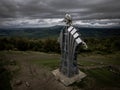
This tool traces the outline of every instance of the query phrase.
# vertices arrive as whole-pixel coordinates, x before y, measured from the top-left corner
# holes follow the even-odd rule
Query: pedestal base
[[[84,73],[79,70],[79,74],[78,74],[74,76],[69,78],[70,77],[67,77],[60,72],[59,69],[57,69],[53,71],[52,72],[56,79],[63,83],[66,87],[67,86],[74,83],[75,82],[80,82],[82,78],[86,77],[86,74]]]

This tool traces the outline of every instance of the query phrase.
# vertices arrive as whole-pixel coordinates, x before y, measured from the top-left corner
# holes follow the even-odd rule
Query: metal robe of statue
[[[64,20],[66,23],[66,24],[65,28],[61,31],[59,41],[60,41],[61,55],[61,61],[59,71],[64,75],[68,77],[72,77],[80,72],[79,71],[77,64],[77,51],[78,47],[80,44],[84,44],[86,47],[87,49],[87,47],[86,43],[82,41],[78,32],[77,29],[75,29],[72,25],[72,20],[70,15],[68,14],[67,13]]]

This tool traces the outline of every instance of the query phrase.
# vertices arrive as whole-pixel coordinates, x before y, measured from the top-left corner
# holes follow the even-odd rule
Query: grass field
[[[13,85],[15,80],[19,80],[18,79],[22,80],[26,80],[30,83],[31,87],[28,89],[33,90],[77,90],[81,89],[86,90],[120,90],[120,54],[119,52],[117,53],[107,55],[93,54],[79,54],[78,57],[78,63],[80,70],[86,73],[88,75],[82,81],[78,83],[73,83],[75,84],[68,86],[70,87],[65,87],[61,84],[55,80],[52,78],[54,78],[51,73],[51,71],[57,68],[59,68],[60,56],[59,54],[54,54],[56,53],[51,54],[47,53],[37,52],[25,51],[27,52],[15,51],[1,51],[0,53],[0,57],[3,57],[3,59],[7,59],[9,61],[14,61],[17,63],[14,65],[9,65],[9,67],[19,66],[17,67],[18,72],[13,73],[12,82],[12,86],[13,90],[26,90],[26,88],[22,83],[22,85],[18,87]],[[49,82],[46,85],[45,81]],[[11,70],[12,72],[16,69],[13,69],[13,71]],[[45,80],[43,79],[44,77],[45,79]],[[44,88],[42,87],[45,86]],[[54,87],[51,87],[52,86]]]

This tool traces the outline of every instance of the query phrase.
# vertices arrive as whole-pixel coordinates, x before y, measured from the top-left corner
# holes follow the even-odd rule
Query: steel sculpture
[[[64,22],[66,22],[66,24],[65,29],[62,30],[60,34],[60,41],[61,55],[61,59],[60,70],[59,68],[60,72],[62,72],[65,76],[70,77],[72,77],[80,72],[77,71],[79,70],[77,64],[77,50],[79,45],[81,44],[85,45],[86,49],[87,47],[87,46],[85,42],[80,38],[80,34],[78,33],[77,29],[75,29],[72,25],[72,19],[70,15],[68,14],[66,14],[65,17]]]
[[[78,31],[74,27],[72,24],[72,19],[70,15],[68,14],[66,14],[64,20],[63,20],[66,24],[66,25],[62,31],[61,31],[59,39],[61,51],[61,58],[60,65],[59,69],[54,70],[53,73],[55,75],[56,79],[60,80],[63,84],[67,86],[77,81],[79,81],[86,76],[86,74],[82,72],[78,69],[77,62],[77,52],[79,45],[84,45],[86,49],[87,47],[87,46],[85,42],[80,38],[80,35]]]

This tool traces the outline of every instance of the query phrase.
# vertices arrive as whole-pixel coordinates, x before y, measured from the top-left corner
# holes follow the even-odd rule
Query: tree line
[[[35,39],[25,38],[15,37],[17,38],[13,37],[15,38],[11,37],[1,37],[0,40],[0,50],[11,50],[26,51],[33,51],[48,52],[60,53],[60,47],[59,43],[57,39],[53,39],[49,38],[45,39]],[[118,51],[120,51],[120,41],[119,37],[113,37],[109,38],[87,38],[83,40],[87,43],[88,47],[89,48],[85,50],[85,48],[84,50],[80,44],[79,49],[78,51],[79,53],[82,52],[105,52],[110,53]]]

